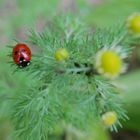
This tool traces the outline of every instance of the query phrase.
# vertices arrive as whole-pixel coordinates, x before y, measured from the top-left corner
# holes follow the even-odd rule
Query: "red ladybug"
[[[17,44],[13,49],[13,59],[15,63],[16,64],[20,67],[22,68],[27,66],[30,65],[31,57],[32,59],[32,54],[30,48],[25,44]]]

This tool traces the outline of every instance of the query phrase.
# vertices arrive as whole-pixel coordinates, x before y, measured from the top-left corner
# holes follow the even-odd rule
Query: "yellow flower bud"
[[[99,74],[101,74],[109,78],[113,78],[119,75],[122,71],[122,67],[123,67],[122,63],[122,59],[121,58],[117,53],[117,51],[116,53],[114,49],[114,51],[112,50],[103,50],[105,51],[101,51],[97,54],[96,61],[96,68]]]
[[[116,123],[117,119],[117,114],[115,112],[111,111],[110,112],[106,112],[106,113],[102,115],[102,120],[105,126],[109,127]]]
[[[64,48],[60,48],[60,49],[56,51],[55,55],[55,59],[59,61],[61,61],[65,60],[69,58],[69,54],[67,50]]]
[[[132,15],[128,18],[127,22],[127,26],[130,32],[134,33],[135,34],[140,34],[140,13],[137,13]]]

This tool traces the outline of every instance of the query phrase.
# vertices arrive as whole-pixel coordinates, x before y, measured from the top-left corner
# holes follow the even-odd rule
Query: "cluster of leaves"
[[[116,111],[118,119],[118,122],[110,128],[117,131],[116,124],[121,126],[120,119],[125,120],[127,117],[125,110],[122,108],[123,104],[116,87],[108,80],[97,74],[97,73],[94,67],[96,53],[105,47],[109,48],[117,46],[123,46],[120,52],[127,56],[129,52],[128,45],[124,40],[126,33],[121,27],[114,31],[87,29],[87,26],[82,25],[78,19],[73,19],[69,18],[60,19],[56,18],[47,23],[47,27],[43,33],[38,33],[32,30],[28,42],[40,48],[40,54],[33,56],[32,64],[28,68],[19,70],[20,72],[25,70],[27,74],[32,78],[32,84],[28,85],[27,89],[18,92],[13,100],[12,113],[11,117],[15,126],[17,136],[24,140],[46,140],[49,134],[52,134],[57,126],[62,127],[66,125],[71,125],[75,128],[88,133],[90,130],[92,124],[96,124],[97,120],[101,120],[102,114],[109,111]],[[60,62],[55,59],[54,54],[60,48],[66,48],[68,51],[70,56],[68,60]]]

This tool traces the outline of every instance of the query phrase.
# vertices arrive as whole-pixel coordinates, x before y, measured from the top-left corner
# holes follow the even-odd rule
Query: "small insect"
[[[31,64],[30,63],[32,57],[32,53],[29,47],[25,44],[17,44],[13,49],[13,52],[12,56],[13,54],[13,59],[15,63],[16,64],[21,68],[25,67]]]

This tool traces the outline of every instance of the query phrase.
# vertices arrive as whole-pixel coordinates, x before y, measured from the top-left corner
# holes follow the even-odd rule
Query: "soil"
[[[124,130],[118,133],[112,133],[111,135],[113,140],[140,140],[140,133],[139,133],[132,131],[126,130]]]

